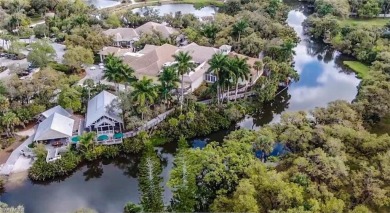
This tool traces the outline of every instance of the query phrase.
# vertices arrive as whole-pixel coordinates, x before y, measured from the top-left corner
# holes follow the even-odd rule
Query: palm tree
[[[295,55],[297,53],[294,50],[295,46],[295,43],[290,39],[286,40],[281,46],[281,52],[283,56],[284,60],[289,60],[291,56]]]
[[[242,20],[238,21],[235,25],[234,23],[232,31],[233,33],[234,34],[238,36],[238,43],[240,43],[241,35],[244,31],[249,25],[247,21],[245,20]]]
[[[263,67],[263,65],[262,61],[255,61],[253,67],[257,72],[258,74],[259,72]]]
[[[221,90],[220,86],[221,86],[223,81],[224,81],[222,73],[226,70],[228,69],[228,65],[227,61],[228,61],[227,55],[226,55],[222,53],[217,53],[212,56],[212,57],[208,62],[208,63],[210,66],[208,70],[208,72],[210,72],[214,73],[217,79],[217,97],[218,105],[220,102]]]
[[[250,71],[250,67],[247,62],[248,58],[240,58],[237,56],[231,60],[232,62],[231,70],[232,70],[234,74],[236,87],[235,92],[235,100],[237,100],[238,88],[238,84],[240,79],[243,80],[247,80],[249,79]]]
[[[173,67],[164,67],[164,68],[160,76],[159,75],[159,80],[161,84],[160,89],[160,91],[163,96],[166,103],[168,103],[168,97],[173,89],[177,88],[177,83],[181,81],[180,80],[176,71]]]
[[[208,24],[204,25],[202,31],[201,31],[203,35],[209,39],[210,44],[214,44],[215,40],[217,34],[219,29],[217,27],[215,24],[211,23],[212,24]]]
[[[118,90],[118,84],[121,82],[125,79],[122,70],[121,72],[123,65],[121,59],[120,59],[111,54],[107,56],[105,60],[106,61],[104,73],[103,77],[107,79],[109,81],[114,82],[115,86],[115,89]]]
[[[127,89],[127,83],[132,84],[138,80],[134,74],[135,72],[135,70],[127,65],[122,63],[122,66],[120,68],[120,72],[122,76],[122,78],[125,82],[126,91]]]
[[[88,132],[86,133],[85,133],[80,136],[80,140],[78,144],[81,146],[81,150],[85,153],[89,151],[91,147],[93,147],[95,143],[96,132]]]
[[[182,110],[184,99],[184,74],[188,74],[190,72],[195,68],[195,64],[192,60],[192,58],[189,54],[188,52],[183,52],[181,51],[175,55],[173,55],[174,58],[176,63],[172,66],[177,70],[178,75],[181,75],[181,97],[180,104],[181,110]]]
[[[6,133],[8,137],[14,136],[13,135],[14,131],[14,127],[18,125],[23,125],[23,124],[20,120],[15,113],[11,112],[8,112],[4,114],[1,119],[1,124],[5,126],[6,128]]]
[[[134,90],[132,94],[131,93],[133,100],[134,101],[138,104],[139,108],[143,108],[145,107],[149,104],[153,104],[156,98],[158,97],[157,88],[153,83],[152,79],[148,79],[144,76],[140,81],[134,82],[132,86],[133,86]],[[144,112],[142,112],[142,121],[144,116]]]
[[[225,87],[227,90],[227,100],[229,103],[230,99],[230,87],[234,82],[236,78],[236,74],[234,71],[233,67],[235,67],[235,63],[233,59],[227,58],[226,64],[227,62],[226,69],[225,69],[220,70],[222,71],[219,75],[219,83],[222,87],[222,103],[225,97],[224,96]]]

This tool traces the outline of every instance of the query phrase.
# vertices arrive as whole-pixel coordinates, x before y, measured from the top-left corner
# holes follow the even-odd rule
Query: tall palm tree
[[[166,103],[168,103],[168,98],[170,94],[170,93],[173,89],[177,88],[177,83],[181,81],[180,80],[176,71],[173,67],[164,67],[164,68],[160,76],[159,75],[159,80],[161,84],[160,89],[160,91],[163,96]]]
[[[132,86],[133,86],[134,90],[131,95],[132,95],[132,99],[137,103],[139,108],[143,108],[154,103],[155,99],[158,97],[157,88],[153,83],[152,79],[148,79],[144,76],[140,81],[134,82]],[[142,111],[142,119],[143,121],[144,114]]]
[[[6,133],[8,137],[14,136],[13,135],[14,131],[14,127],[18,125],[23,125],[23,124],[20,120],[15,113],[11,112],[8,112],[4,114],[1,119],[1,124],[6,127]]]
[[[220,76],[219,84],[222,86],[222,103],[225,97],[224,94],[225,89],[227,92],[227,100],[229,103],[230,99],[230,85],[231,87],[234,83],[236,78],[236,74],[234,71],[235,63],[233,59],[227,58],[226,64],[226,69],[222,69],[222,71],[219,76]]]
[[[240,43],[241,35],[249,25],[247,21],[245,20],[241,20],[239,21],[233,25],[233,27],[232,31],[234,35],[237,35],[238,41],[237,39],[238,43]]]
[[[106,61],[104,73],[103,77],[107,79],[109,81],[114,82],[115,86],[115,89],[118,90],[118,84],[123,81],[125,80],[122,70],[123,65],[121,59],[110,54],[110,55],[107,56],[105,60]]]
[[[123,78],[124,82],[127,90],[127,84],[131,84],[130,85],[137,81],[137,79],[135,75],[134,76],[135,70],[126,64],[123,64],[122,62],[122,66],[120,68],[120,75],[122,75],[122,80]]]
[[[96,132],[89,132],[85,133],[80,136],[80,140],[78,144],[81,146],[81,151],[85,153],[87,152],[94,146],[95,142]]]
[[[222,75],[224,71],[228,69],[228,62],[227,64],[228,59],[227,55],[226,55],[222,53],[217,53],[212,56],[212,57],[208,62],[208,63],[210,66],[208,70],[208,72],[213,72],[217,79],[217,99],[218,105],[220,102],[221,90],[222,82],[224,82],[224,78],[223,80],[224,75]]]
[[[236,85],[235,86],[235,100],[237,100],[238,88],[238,84],[240,79],[243,80],[247,80],[249,79],[250,71],[250,67],[247,62],[248,58],[240,58],[237,56],[236,56],[231,60],[232,62],[231,70],[233,71],[235,79],[234,80]]]
[[[184,52],[180,51],[180,52],[174,55],[173,56],[175,60],[176,63],[173,66],[176,70],[179,76],[180,74],[181,76],[181,98],[180,103],[181,111],[183,106],[184,100],[184,74],[188,74],[190,72],[195,69],[195,64],[192,60],[192,59],[191,55],[187,52]]]

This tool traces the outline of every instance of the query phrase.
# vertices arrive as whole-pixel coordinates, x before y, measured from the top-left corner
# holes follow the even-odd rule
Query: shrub
[[[134,154],[139,153],[144,149],[146,141],[148,140],[148,137],[146,133],[142,132],[136,136],[132,138],[126,138],[122,144],[122,151],[126,153],[129,153]]]
[[[191,138],[200,136],[204,136],[216,131],[223,129],[227,129],[232,123],[242,118],[244,114],[244,110],[238,105],[233,104],[226,107],[209,106],[202,104],[196,104],[194,110],[196,111],[183,112],[181,115],[179,111],[174,112],[171,116],[171,118],[169,118],[160,125],[158,133],[159,137],[166,138],[168,142],[171,141],[178,140],[182,134],[185,138]]]
[[[68,66],[64,64],[60,64],[55,62],[51,62],[53,63],[50,63],[50,66],[54,69],[60,72],[62,72],[66,74],[71,74],[71,68]]]
[[[114,158],[118,156],[119,156],[120,152],[120,146],[118,145],[111,145],[109,146],[104,146],[103,152],[102,155],[104,158]]]
[[[38,158],[32,166],[29,171],[29,176],[32,180],[41,181],[42,181],[54,178],[60,176],[68,175],[69,174],[75,170],[81,161],[81,156],[76,153],[72,151],[63,154],[62,158],[53,162],[46,162],[46,159],[43,157]]]

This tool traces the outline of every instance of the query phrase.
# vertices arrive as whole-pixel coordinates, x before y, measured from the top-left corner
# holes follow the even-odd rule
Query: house
[[[97,141],[103,144],[116,144],[122,142],[122,137],[123,121],[121,117],[121,111],[112,106],[118,97],[106,91],[103,91],[97,95],[91,99],[88,103],[85,126],[89,131],[95,131],[97,134]]]
[[[113,43],[112,45],[116,47],[131,47],[133,42],[137,41],[139,39],[139,35],[134,28],[117,28],[115,29],[109,29],[105,31],[103,31],[104,34],[113,38]]]
[[[75,120],[71,118],[55,112],[48,117],[48,118],[44,120],[39,124],[33,139],[34,142],[40,142],[44,144],[47,150],[47,154],[46,161],[48,162],[56,160],[61,158],[60,153],[67,151],[67,148],[72,136],[74,135],[75,128],[79,128],[75,124]]]
[[[184,87],[186,91],[193,91],[200,86],[205,79],[206,76],[205,76],[209,68],[208,60],[211,59],[214,54],[218,53],[218,49],[212,47],[202,46],[199,45],[195,43],[191,43],[187,45],[182,47],[176,52],[188,52],[190,56],[191,54],[192,59],[196,65],[195,69],[189,73],[184,75]]]
[[[247,62],[251,67],[251,75],[249,81],[243,80],[239,83],[242,85],[252,85],[262,74],[262,70],[257,71],[253,67],[254,63],[260,59],[248,57],[231,51],[231,46],[227,45],[223,45],[219,48],[202,46],[195,43],[191,43],[185,46],[177,47],[169,44],[165,44],[161,46],[147,45],[140,51],[136,53],[126,54],[123,58],[123,62],[130,66],[135,70],[135,74],[137,78],[141,78],[144,76],[154,79],[156,81],[164,67],[174,65],[175,63],[173,56],[174,55],[180,52],[187,52],[191,57],[196,66],[194,70],[184,75],[183,80],[185,92],[193,91],[201,85],[203,81],[212,83],[216,82],[217,78],[212,72],[208,72],[209,68],[208,61],[212,58],[214,54],[222,52],[230,57],[240,57],[247,58]]]
[[[148,33],[157,32],[161,34],[163,38],[169,39],[172,34],[175,34],[179,32],[175,29],[164,24],[153,22],[148,22],[144,24],[134,29],[135,28],[123,28],[109,29],[105,31],[103,31],[104,34],[113,38],[113,42],[112,46],[119,47],[125,47],[130,48],[134,42],[138,41],[142,34],[144,33]]]
[[[41,122],[46,119],[48,118],[55,113],[61,114],[62,115],[66,117],[71,117],[72,114],[59,105],[56,106],[45,111],[38,115],[38,121]]]
[[[165,24],[158,23],[154,22],[148,22],[136,28],[135,30],[138,34],[140,36],[144,33],[149,34],[155,32],[156,32],[160,33],[162,37],[167,39],[170,38],[171,35],[176,34],[179,32],[174,28],[170,27]]]

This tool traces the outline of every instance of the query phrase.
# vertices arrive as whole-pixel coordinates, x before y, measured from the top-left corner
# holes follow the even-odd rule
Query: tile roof
[[[123,41],[129,41],[134,40],[134,39],[139,37],[139,35],[134,28],[116,28],[114,29],[110,29],[103,31],[104,34],[108,36],[113,36],[114,41],[118,41],[116,42]]]
[[[219,50],[215,48],[211,47],[201,46],[195,43],[192,43],[185,46],[181,47],[180,48],[178,51],[188,52],[192,57],[193,60],[198,63],[202,63],[209,60],[216,52],[217,54]]]
[[[153,30],[161,33],[161,35],[165,38],[169,38],[170,35],[178,32],[177,30],[173,28],[160,23],[152,22],[148,22],[140,26],[135,29],[138,34],[140,35],[143,33],[152,33],[153,31]]]
[[[136,73],[136,74],[140,74],[150,76],[157,76],[165,63],[174,61],[174,58],[171,56],[175,54],[175,53],[178,48],[175,46],[168,44],[164,44],[164,45],[157,47],[140,57],[136,59],[130,59],[128,65],[134,69]]]

